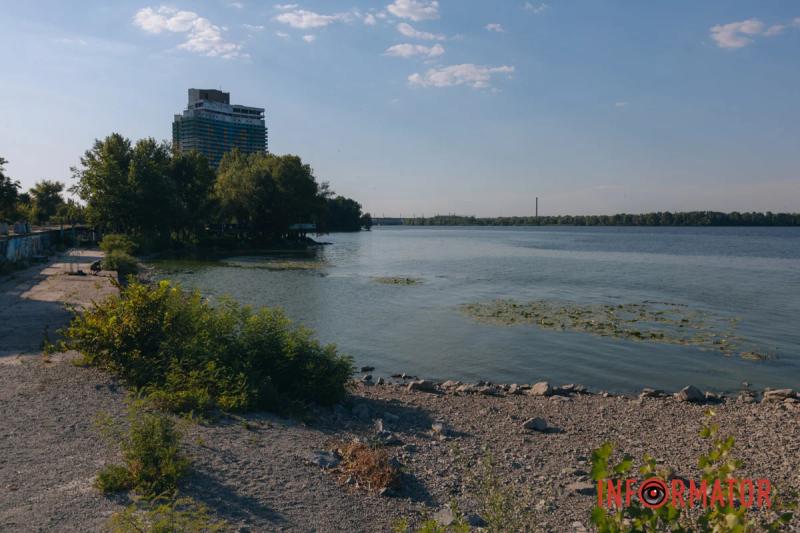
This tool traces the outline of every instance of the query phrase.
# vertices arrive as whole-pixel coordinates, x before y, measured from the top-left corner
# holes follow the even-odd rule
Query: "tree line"
[[[176,244],[202,244],[215,239],[246,240],[258,243],[297,236],[296,224],[313,224],[317,233],[336,231],[354,231],[371,226],[371,219],[358,202],[335,194],[326,182],[318,182],[311,167],[298,156],[257,153],[245,154],[236,150],[225,154],[216,172],[200,152],[175,152],[168,143],[149,138],[133,141],[115,133],[95,143],[81,158],[79,165],[71,169],[75,183],[69,190],[84,202],[80,204],[63,198],[65,187],[62,182],[43,180],[26,193],[21,193],[19,183],[4,175],[5,160],[0,157],[0,220],[28,220],[37,224],[52,222],[60,216],[69,221],[85,222],[106,233],[119,233],[133,237],[148,248],[158,248]]]
[[[446,226],[531,226],[554,225],[589,226],[800,226],[800,213],[740,212],[690,211],[692,212],[657,212],[640,214],[584,215],[489,217],[480,218],[473,216],[449,215],[438,215],[431,217],[406,218],[401,222],[405,225]]]

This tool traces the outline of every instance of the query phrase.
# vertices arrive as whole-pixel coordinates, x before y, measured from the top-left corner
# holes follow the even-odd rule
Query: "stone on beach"
[[[409,391],[416,390],[427,392],[436,392],[436,387],[434,381],[426,380],[422,379],[409,383],[407,387]]]
[[[688,385],[682,389],[676,394],[676,398],[680,401],[684,402],[701,403],[705,402],[705,395],[697,388],[691,385]]]
[[[527,430],[531,430],[535,431],[542,432],[547,430],[548,426],[547,422],[542,418],[538,417],[534,417],[527,420],[523,423],[523,429]]]
[[[533,385],[528,391],[528,395],[535,396],[549,396],[553,394],[553,390],[549,382],[544,382],[539,382]]]

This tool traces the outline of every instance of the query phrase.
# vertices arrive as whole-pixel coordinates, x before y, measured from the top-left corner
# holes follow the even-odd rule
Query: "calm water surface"
[[[278,271],[259,268],[238,268],[222,265],[173,265],[165,276],[211,295],[229,295],[246,304],[284,307],[290,317],[314,329],[321,341],[334,343],[362,364],[375,365],[377,375],[405,372],[431,378],[525,383],[545,379],[558,383],[579,382],[595,389],[629,391],[646,386],[675,390],[689,383],[713,390],[736,391],[744,380],[756,386],[800,386],[800,228],[422,228],[384,227],[355,234],[333,234],[323,238],[333,243],[318,252],[319,269]],[[737,333],[777,357],[767,361],[750,361],[688,346],[636,342],[575,332],[547,331],[530,325],[498,326],[478,323],[459,312],[460,304],[490,301],[500,298],[520,300],[561,300],[583,304],[625,304],[652,300],[682,304],[726,318],[741,318]],[[382,276],[420,277],[425,283],[413,286],[382,285],[373,279]],[[235,263],[257,267],[265,258],[234,258]]]

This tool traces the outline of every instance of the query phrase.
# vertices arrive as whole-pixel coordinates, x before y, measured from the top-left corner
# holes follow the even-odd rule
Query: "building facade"
[[[216,168],[225,153],[237,148],[244,153],[262,152],[266,153],[268,149],[268,132],[265,122],[265,109],[261,108],[230,104],[230,93],[208,89],[188,89],[188,108],[181,114],[175,115],[173,125],[173,147],[179,151],[197,150],[207,158],[212,167]]]

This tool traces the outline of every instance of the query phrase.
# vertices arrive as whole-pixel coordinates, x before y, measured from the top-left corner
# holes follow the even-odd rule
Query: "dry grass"
[[[365,443],[354,441],[343,445],[335,450],[341,458],[341,462],[337,469],[340,475],[341,481],[345,483],[353,483],[372,491],[380,491],[394,487],[398,482],[400,471],[390,460],[388,452],[384,449],[371,447]]]

